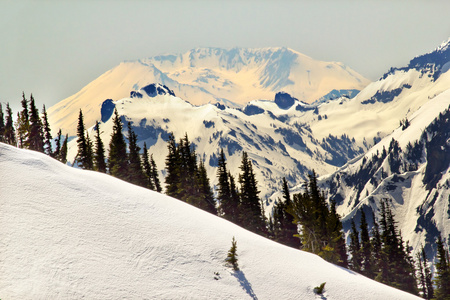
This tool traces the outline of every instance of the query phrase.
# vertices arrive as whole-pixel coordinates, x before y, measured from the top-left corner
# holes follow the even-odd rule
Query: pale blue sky
[[[341,61],[371,80],[375,80],[391,67],[404,65],[414,56],[431,50],[450,37],[450,1],[445,0],[419,1],[360,1],[323,0],[293,1],[246,0],[236,1],[192,1],[188,0],[172,1],[51,1],[0,0],[0,102],[11,102],[15,113],[19,107],[22,90],[28,95],[32,92],[40,106],[45,103],[48,107],[73,94],[100,75],[123,61],[148,57],[169,52],[181,53],[196,47],[252,47],[285,46],[320,60],[331,61]]]

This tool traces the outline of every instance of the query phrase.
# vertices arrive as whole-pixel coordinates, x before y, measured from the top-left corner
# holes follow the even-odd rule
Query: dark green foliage
[[[350,260],[351,268],[356,271],[359,272],[361,271],[361,267],[362,261],[360,254],[361,246],[360,247],[359,237],[358,230],[357,232],[356,226],[353,220],[351,222],[350,242],[349,249],[350,253],[352,256]]]
[[[44,152],[44,144],[43,129],[43,125],[39,115],[39,112],[35,105],[34,97],[31,95],[29,105],[30,105],[29,126],[29,133],[27,141],[28,147],[29,149],[41,152]]]
[[[265,222],[259,196],[258,196],[260,192],[257,187],[257,183],[251,162],[245,150],[242,155],[242,160],[240,168],[241,172],[239,175],[240,190],[239,223],[245,228],[259,234],[265,233],[266,229]]]
[[[419,282],[419,286],[421,289],[423,299],[434,299],[434,288],[432,282],[432,274],[430,269],[428,260],[423,246],[420,252],[417,253],[418,275],[417,277]]]
[[[52,154],[51,156],[56,159],[59,160],[60,160],[61,148],[62,145],[61,144],[62,133],[61,129],[59,129],[55,142],[56,145],[55,150]]]
[[[86,135],[82,112],[80,108],[80,110],[78,121],[77,132],[77,141],[78,151],[75,159],[78,163],[81,168],[89,170],[93,170],[92,148],[90,140],[88,136]]]
[[[230,178],[231,174],[228,173],[226,165],[226,159],[222,148],[221,150],[218,162],[217,174],[218,182],[218,190],[217,199],[219,206],[220,215],[225,218],[233,222],[233,223],[237,223],[238,219],[238,214],[239,196],[235,195],[235,199],[232,198],[232,192],[233,190],[230,185]],[[233,178],[234,193],[237,194],[235,184]],[[237,199],[237,201],[232,201]]]
[[[113,119],[113,129],[109,146],[109,157],[108,155],[109,172],[111,175],[121,179],[126,180],[128,175],[128,163],[125,140],[122,132],[123,126],[118,114],[117,109],[115,109]]]
[[[237,243],[234,237],[232,239],[232,245],[228,252],[228,254],[226,260],[227,264],[232,267],[234,271],[238,271],[239,270],[237,254]]]
[[[374,268],[372,254],[372,245],[370,239],[368,225],[366,220],[366,216],[364,210],[361,210],[360,236],[360,252],[359,254],[361,262],[361,273],[365,275],[370,278],[374,278]]]
[[[200,161],[198,167],[198,181],[200,198],[198,207],[213,214],[217,214],[216,203],[214,197],[207,174],[203,161]]]
[[[1,103],[0,104],[0,142],[4,142],[5,140],[5,135],[4,137],[5,129],[5,125],[3,109]]]
[[[162,190],[158,174],[158,170],[154,159],[153,158],[153,153],[150,158],[151,171],[151,175],[152,181],[154,185],[157,192],[161,192]]]
[[[50,127],[48,120],[46,109],[44,104],[42,113],[43,115],[42,119],[43,123],[44,141],[44,151],[47,155],[52,156],[53,153],[52,148],[52,137]]]
[[[180,176],[181,158],[173,134],[170,134],[168,144],[168,154],[166,158],[166,175],[165,179],[166,189],[166,194],[172,197],[180,199],[179,197],[178,188],[180,180]]]
[[[435,267],[436,271],[435,276],[435,286],[436,284],[435,292],[435,296],[437,300],[442,300],[440,299],[446,300],[450,299],[450,262],[449,251],[445,248],[444,243],[440,235],[438,236],[437,244],[437,253]]]
[[[95,128],[96,132],[95,140],[95,144],[94,165],[94,169],[99,172],[106,173],[107,165],[106,167],[105,154],[104,145],[100,136],[100,126],[98,121],[97,120]]]
[[[322,295],[323,294],[326,282],[323,282],[323,283],[313,289],[314,293],[318,295]]]
[[[168,146],[169,153],[166,159],[166,168],[167,174],[165,179],[166,187],[166,193],[171,196],[186,202],[197,207],[215,214],[217,213],[213,196],[209,182],[203,162],[197,163],[197,156],[186,134],[184,138],[180,140],[178,146],[175,142],[175,137],[171,134],[169,137]],[[159,180],[154,182],[159,185]]]
[[[387,200],[382,200],[380,204],[381,206],[381,232],[380,236],[381,244],[381,248],[380,253],[374,255],[379,257],[376,261],[377,266],[375,279],[381,282],[411,293],[414,294],[418,294],[417,284],[415,276],[416,272],[413,260],[410,254],[409,246],[403,242],[400,232],[398,232],[394,216]],[[372,240],[372,245],[374,245],[374,250],[377,243]]]
[[[66,134],[66,136],[61,148],[59,160],[63,163],[66,164],[67,160],[67,155],[68,147],[67,142],[68,144],[68,134]]]
[[[179,195],[179,199],[186,201],[186,202],[198,207],[200,206],[200,198],[201,198],[198,187],[198,174],[197,157],[195,151],[190,142],[188,138],[187,134],[185,134],[184,138],[180,140],[178,150],[180,157],[180,162],[181,162],[179,170],[180,172],[180,176],[179,181],[177,187],[177,192]]]
[[[344,233],[342,224],[340,216],[336,213],[336,203],[333,201],[331,201],[330,209],[330,213],[327,220],[327,231],[329,235],[330,243],[328,249],[332,251],[328,256],[328,260],[336,264],[346,268],[348,267],[348,258],[346,245]]]
[[[7,103],[6,110],[6,114],[4,134],[4,141],[9,144],[15,146],[16,146],[16,142],[15,131],[13,124],[12,110],[11,109],[9,105],[9,103]]]
[[[152,167],[149,160],[148,152],[146,143],[144,141],[143,158],[143,162],[142,162],[145,175],[146,175],[146,179],[147,185],[146,183],[147,188],[152,189],[150,190],[155,190],[155,187],[152,176]]]
[[[129,149],[128,160],[128,172],[126,180],[131,183],[145,187],[147,186],[147,182],[142,168],[140,154],[140,148],[137,144],[137,136],[133,130],[129,121],[128,124],[128,145]]]
[[[304,193],[300,193],[293,196],[292,207],[289,212],[294,218],[294,222],[300,225],[301,228],[299,236],[301,244],[301,249],[317,254],[330,262],[345,266],[347,265],[347,257],[344,239],[343,240],[342,225],[339,215],[336,213],[334,203],[329,210],[325,200],[324,193],[319,190],[317,183],[317,176],[314,172],[308,176],[308,180],[304,186],[305,190]]]
[[[272,231],[274,240],[280,243],[296,248],[300,248],[300,242],[297,237],[298,233],[297,225],[294,223],[294,219],[292,215],[288,213],[292,206],[292,202],[286,179],[287,178],[283,177],[283,201],[279,200],[275,205],[273,214],[272,227],[273,228],[268,230]]]
[[[22,111],[17,114],[16,126],[17,130],[18,147],[23,148],[28,148],[29,145],[28,140],[30,127],[29,116],[28,105],[28,101],[26,98],[24,93],[22,93],[22,99],[21,103],[22,107]]]

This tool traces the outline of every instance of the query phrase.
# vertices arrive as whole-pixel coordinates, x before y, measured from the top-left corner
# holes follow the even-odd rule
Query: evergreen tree
[[[336,258],[332,252],[336,251],[333,246],[332,236],[329,232],[330,228],[339,228],[339,225],[332,227],[330,219],[338,219],[338,215],[334,213],[333,218],[330,217],[330,212],[326,203],[324,193],[319,190],[317,183],[317,176],[314,172],[308,175],[308,179],[304,185],[304,193],[300,193],[293,196],[292,208],[288,211],[294,218],[295,223],[300,225],[300,232],[299,236],[301,244],[301,249],[320,255],[325,258],[334,260]],[[338,236],[336,230],[336,236]]]
[[[15,131],[13,124],[12,110],[11,109],[9,105],[9,103],[7,103],[6,110],[7,115],[6,116],[5,122],[4,137],[4,141],[9,144],[15,146],[16,146],[16,142]]]
[[[330,211],[329,216],[327,220],[327,230],[329,238],[328,247],[331,251],[330,256],[329,254],[327,260],[343,267],[348,268],[348,262],[347,251],[344,233],[342,224],[340,216],[336,213],[336,203],[333,201],[331,201]]]
[[[175,137],[170,133],[168,144],[168,154],[166,158],[166,175],[165,179],[166,189],[166,194],[172,197],[179,199],[179,194],[178,187],[180,182],[181,172],[180,174],[181,159],[180,154],[175,141]]]
[[[92,149],[90,146],[90,139],[86,137],[85,128],[83,118],[82,110],[80,110],[78,121],[77,132],[77,141],[78,151],[75,159],[79,164],[81,168],[89,170],[93,170]]]
[[[422,293],[422,297],[425,299],[433,299],[434,297],[434,290],[432,282],[432,276],[427,257],[423,246],[422,245],[421,251],[417,253],[417,259],[418,269],[419,277],[418,275],[419,286],[421,289]]]
[[[273,219],[272,222],[274,238],[277,242],[296,248],[300,248],[300,243],[297,237],[298,233],[297,225],[294,223],[294,219],[292,215],[288,213],[292,205],[292,202],[286,179],[284,176],[283,178],[282,186],[283,190],[283,201],[279,200],[274,207]]]
[[[67,159],[68,145],[68,134],[66,134],[66,136],[61,148],[60,155],[60,161],[65,164],[67,163]]]
[[[242,173],[239,176],[239,182],[241,187],[239,213],[239,223],[245,228],[256,233],[263,234],[266,230],[265,224],[259,197],[258,195],[260,192],[257,187],[257,183],[250,159],[248,158],[248,154],[244,151],[242,156],[242,160],[240,168]]]
[[[144,141],[143,158],[143,166],[144,172],[146,176],[147,188],[152,189],[150,190],[155,190],[155,187],[152,175],[152,167],[149,160],[148,152],[146,143]]]
[[[228,252],[227,259],[226,257],[226,262],[232,267],[234,271],[238,271],[239,269],[237,255],[238,257],[237,250],[237,244],[235,239],[233,236],[232,241],[232,245]]]
[[[94,170],[94,154],[92,141],[89,136],[88,132],[86,132],[86,138],[87,152],[87,156],[88,168],[86,169],[93,170]]]
[[[137,144],[137,136],[133,130],[129,121],[128,123],[128,139],[129,153],[128,157],[129,161],[128,166],[128,177],[127,181],[137,185],[144,186],[144,188],[147,184],[147,181],[145,180],[145,176],[142,169],[141,160],[139,152],[140,152],[140,148]]]
[[[415,277],[416,271],[410,254],[409,247],[404,245],[401,235],[397,230],[393,213],[386,199],[380,202],[381,208],[381,226],[382,230],[381,237],[382,242],[381,257],[380,261],[378,262],[379,268],[379,272],[375,278],[377,280],[397,288],[414,294],[418,294],[416,278]]]
[[[160,193],[162,190],[158,174],[158,169],[156,165],[155,161],[153,158],[153,153],[150,158],[151,169],[151,173],[152,181],[155,187],[156,191]]]
[[[30,128],[29,117],[28,105],[28,101],[25,96],[24,91],[22,94],[22,99],[21,103],[22,107],[22,111],[17,113],[17,118],[16,125],[17,131],[18,147],[23,148],[28,148],[29,144],[28,143],[29,132]]]
[[[0,142],[4,142],[5,140],[5,126],[4,115],[2,105],[0,102]]]
[[[201,196],[200,200],[200,204],[198,207],[213,214],[217,214],[216,203],[214,197],[207,174],[203,161],[200,161],[198,167],[198,177],[200,196]]]
[[[53,153],[52,148],[52,137],[50,127],[48,120],[46,109],[44,104],[42,115],[43,113],[42,121],[43,121],[44,141],[44,151],[47,155],[52,156]]]
[[[370,278],[374,278],[373,262],[372,255],[372,246],[370,240],[368,225],[366,220],[366,216],[364,210],[361,210],[360,233],[361,242],[360,244],[361,250],[360,254],[361,260],[362,274],[363,274]]]
[[[95,145],[94,164],[95,170],[99,172],[106,173],[106,168],[107,168],[105,160],[105,154],[104,145],[100,136],[100,126],[98,121],[97,120],[95,128],[96,132],[95,141]]]
[[[180,179],[178,183],[177,190],[178,188],[179,199],[198,207],[201,196],[198,187],[198,172],[197,157],[195,151],[192,147],[187,135],[186,133],[184,138],[180,140],[178,153],[179,152],[181,161],[180,170]]]
[[[372,210],[372,218],[374,223],[371,232],[371,244],[373,263],[374,263],[373,270],[374,273],[373,276],[374,279],[381,271],[382,265],[382,243],[381,239],[380,228],[375,216],[374,212]]]
[[[449,254],[448,249],[445,249],[443,240],[439,234],[436,245],[437,245],[437,254],[436,258],[437,260],[435,264],[435,281],[436,287],[435,292],[435,296],[437,300],[446,300],[450,299],[450,273],[449,258]]]
[[[58,160],[60,160],[61,150],[61,144],[62,132],[60,128],[59,130],[56,139],[55,143],[56,143],[55,151],[52,153],[52,157],[53,157]]]
[[[40,118],[38,109],[36,107],[34,99],[31,94],[29,105],[30,105],[29,126],[29,135],[27,140],[29,149],[41,152],[44,152],[44,140],[43,127],[42,122]]]
[[[234,176],[233,177],[229,171],[228,174],[229,183],[230,191],[230,207],[229,205],[230,211],[230,218],[229,220],[237,224],[239,220],[239,208],[241,199],[240,198],[240,193],[236,185],[236,182]]]
[[[110,174],[121,179],[126,180],[128,176],[128,163],[125,140],[122,132],[123,126],[118,114],[117,109],[115,109],[113,119],[113,129],[109,146],[109,154],[108,158],[109,170]]]
[[[233,205],[231,197],[231,191],[229,178],[227,169],[226,165],[226,161],[223,149],[221,149],[218,161],[217,175],[218,181],[218,190],[217,199],[219,206],[220,215],[229,220],[235,223],[237,222],[237,205]]]
[[[361,245],[360,247],[359,235],[354,221],[353,219],[351,223],[350,242],[349,249],[350,253],[352,256],[350,261],[352,270],[359,272],[361,271],[361,264],[362,266],[361,260],[362,260],[360,255]]]

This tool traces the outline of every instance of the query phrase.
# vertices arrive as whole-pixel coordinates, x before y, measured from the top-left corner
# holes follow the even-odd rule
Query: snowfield
[[[225,220],[164,195],[129,184],[107,175],[68,167],[42,154],[0,144],[0,170],[2,181],[0,190],[0,299],[7,299],[220,299],[419,299],[414,296],[376,282],[350,271],[328,263],[317,256],[281,245],[247,231]],[[233,235],[237,241],[238,261],[241,271],[235,272],[224,263]],[[313,288],[326,281],[324,296],[314,295]]]

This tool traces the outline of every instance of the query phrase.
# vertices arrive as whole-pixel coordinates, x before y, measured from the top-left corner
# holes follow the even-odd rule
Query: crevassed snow
[[[0,188],[0,298],[5,299],[109,299],[113,298],[142,299],[316,299],[321,297],[313,293],[314,287],[326,282],[324,299],[420,299],[411,295],[368,279],[355,273],[328,263],[314,255],[283,246],[247,231],[227,221],[169,197],[124,182],[107,175],[68,167],[42,154],[0,144],[0,170],[2,177]],[[236,273],[223,264],[233,236],[237,239],[238,261],[241,271]]]

